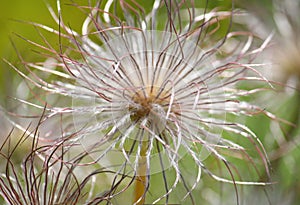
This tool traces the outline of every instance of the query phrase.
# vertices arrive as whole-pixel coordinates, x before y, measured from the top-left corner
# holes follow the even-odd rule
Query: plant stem
[[[148,144],[147,142],[142,142],[141,152],[140,155],[138,163],[137,171],[137,175],[135,181],[135,192],[134,201],[136,204],[137,205],[144,205],[145,201],[145,195],[144,195],[146,191],[147,179],[146,175],[147,173],[147,164],[146,155]]]

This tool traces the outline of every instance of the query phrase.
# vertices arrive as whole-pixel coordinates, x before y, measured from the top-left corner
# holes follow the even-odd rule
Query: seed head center
[[[147,94],[144,90],[143,92],[138,92],[133,95],[132,100],[135,106],[130,106],[129,109],[132,113],[131,118],[133,120],[139,120],[145,117],[150,117],[148,116],[154,115],[158,116],[157,109],[158,105],[163,111],[168,101],[169,96],[165,93],[159,93],[154,91],[150,92],[147,92]]]

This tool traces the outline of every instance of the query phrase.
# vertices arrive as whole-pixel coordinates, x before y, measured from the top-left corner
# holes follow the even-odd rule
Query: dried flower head
[[[101,168],[88,172],[84,171],[85,175],[81,177],[80,176],[84,169],[82,166],[78,166],[84,160],[84,155],[73,160],[73,162],[64,160],[68,152],[63,143],[40,146],[37,127],[34,133],[29,133],[29,127],[19,136],[13,129],[4,140],[0,147],[1,170],[0,181],[0,194],[6,202],[6,204],[14,205],[33,204],[46,204],[53,205],[64,204],[68,205],[83,204],[97,204],[102,201],[107,201],[107,195],[109,195],[109,189],[102,192],[95,192],[96,183],[98,176],[108,171]]]
[[[297,1],[289,0],[285,1],[275,0],[270,0],[270,7],[272,11],[267,12],[267,8],[261,8],[255,11],[251,17],[256,20],[250,22],[249,20],[246,21],[252,30],[261,36],[266,36],[272,34],[273,45],[272,45],[271,49],[266,52],[266,58],[270,60],[273,64],[272,68],[274,72],[268,74],[273,78],[273,79],[282,82],[298,89],[299,89],[300,67],[300,63],[298,58],[300,51],[300,40],[299,36],[300,32],[300,23],[299,19],[297,15],[300,10],[300,3]],[[264,16],[261,14],[265,14]]]
[[[248,102],[252,94],[268,90],[272,87],[257,69],[261,64],[254,64],[254,59],[266,46],[268,42],[256,38],[251,33],[232,31],[232,18],[235,14],[234,10],[226,11],[210,10],[207,6],[203,9],[197,9],[194,1],[172,1],[154,0],[150,11],[134,1],[97,1],[96,5],[75,6],[86,15],[80,33],[65,23],[59,0],[57,14],[49,5],[49,10],[59,26],[58,31],[40,24],[32,23],[37,27],[59,36],[59,49],[55,49],[41,33],[45,45],[39,45],[29,40],[28,42],[47,52],[48,63],[24,63],[29,76],[16,69],[28,82],[41,89],[44,93],[36,95],[35,89],[30,89],[36,97],[34,103],[22,100],[25,104],[42,109],[44,104],[43,96],[48,99],[46,124],[51,118],[59,117],[63,134],[64,144],[68,143],[67,149],[78,149],[81,144],[82,155],[88,154],[92,159],[91,164],[100,164],[116,175],[112,178],[112,187],[120,186],[116,192],[110,192],[109,198],[115,199],[123,192],[134,191],[133,204],[156,203],[176,203],[186,201],[196,204],[193,194],[199,183],[202,171],[218,181],[234,184],[238,198],[237,184],[267,185],[259,181],[265,172],[269,174],[268,161],[264,148],[259,139],[246,125],[239,121],[238,116],[250,116],[261,113],[273,119],[276,117],[263,109]],[[245,175],[234,166],[244,161],[251,164]],[[253,160],[257,155],[265,169],[262,174]],[[153,179],[161,176],[162,186],[155,187]],[[261,87],[244,86],[256,82]],[[119,176],[127,178],[119,181],[125,183],[115,183]],[[219,167],[220,172],[215,172],[213,166]],[[187,191],[176,191],[178,187]],[[136,189],[131,188],[134,182]]]

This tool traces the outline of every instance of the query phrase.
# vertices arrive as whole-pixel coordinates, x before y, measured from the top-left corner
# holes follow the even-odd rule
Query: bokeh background
[[[299,90],[282,85],[278,87],[279,92],[273,95],[263,96],[264,101],[268,104],[267,109],[276,115],[294,124],[294,127],[283,123],[273,123],[267,118],[260,115],[242,120],[260,137],[269,155],[272,166],[272,181],[276,182],[265,189],[245,188],[245,204],[254,204],[261,205],[268,204],[267,197],[272,205],[295,205],[300,204],[300,99]],[[36,28],[25,22],[34,22],[56,28],[58,27],[49,14],[45,1],[39,0],[13,0],[9,1],[1,1],[0,6],[0,104],[0,136],[1,141],[12,128],[4,116],[3,109],[11,110],[15,108],[13,99],[17,94],[19,85],[23,80],[3,59],[7,60],[17,67],[21,66],[21,60],[18,56],[19,52],[25,60],[34,62],[40,60],[34,49],[29,46],[25,39],[31,39],[38,43],[42,40],[39,35]],[[272,79],[275,75],[277,81],[283,84],[288,84],[299,89],[300,71],[300,53],[297,47],[300,43],[300,24],[299,20],[300,9],[298,0],[286,1],[288,5],[285,12],[289,17],[289,22],[283,23],[277,21],[284,21],[284,17],[279,15],[277,1],[267,0],[255,0],[251,1],[241,0],[234,5],[251,13],[259,24],[253,24],[254,19],[245,19],[245,29],[249,29],[248,24],[252,25],[253,31],[266,37],[273,31],[275,47],[270,48],[263,56],[257,56],[276,65],[271,65]],[[216,204],[213,200],[214,195],[221,194],[218,183],[205,175],[201,183],[203,204]],[[88,0],[62,0],[65,22],[70,20],[72,28],[79,29],[83,19],[82,15],[74,15],[74,8],[67,5],[71,3],[87,4]],[[220,0],[216,1],[209,1],[209,8],[217,7],[221,9],[230,8],[231,3],[227,0]],[[283,35],[280,26],[290,23],[295,36],[289,37]],[[42,34],[51,42],[58,44],[58,38],[53,35]],[[228,196],[228,201],[225,194],[223,204],[233,204],[232,197]],[[55,8],[55,0],[46,1]],[[151,5],[151,0],[143,3],[146,7]],[[203,6],[205,1],[196,1]],[[278,54],[278,50],[284,49],[283,53]],[[234,189],[230,187],[233,197]],[[293,44],[296,48],[289,46]],[[293,7],[293,11],[288,9]],[[266,190],[268,196],[264,194]],[[257,194],[259,190],[262,194]]]

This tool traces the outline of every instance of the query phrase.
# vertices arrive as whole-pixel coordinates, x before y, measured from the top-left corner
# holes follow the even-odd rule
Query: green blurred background
[[[273,180],[277,182],[271,189],[270,199],[273,204],[280,204],[295,205],[300,204],[300,167],[299,130],[299,118],[300,102],[299,91],[292,94],[281,94],[281,99],[276,99],[276,106],[273,111],[279,116],[292,122],[296,125],[295,127],[287,126],[283,126],[283,132],[286,138],[282,142],[283,144],[279,145],[275,143],[276,133],[270,133],[272,129],[270,121],[264,117],[260,116],[245,120],[248,126],[254,130],[262,139],[267,148],[267,152],[272,154]],[[16,35],[20,35],[28,39],[38,42],[42,40],[38,34],[36,28],[32,25],[25,23],[26,21],[39,23],[56,28],[58,27],[51,17],[43,0],[13,0],[9,1],[1,1],[0,6],[0,53],[1,57],[0,66],[0,105],[3,107],[9,107],[8,103],[9,96],[15,96],[14,94],[18,85],[22,80],[12,68],[1,59],[5,59],[18,67],[22,65],[18,57],[17,52],[21,53],[24,58],[28,61],[36,62],[36,54],[28,44]],[[236,5],[257,12],[261,19],[272,28],[272,1],[268,0],[261,1],[257,0],[251,2],[243,0]],[[65,22],[68,22],[68,15],[72,22],[80,21],[80,23],[71,26],[75,29],[80,29],[82,19],[82,15],[73,15],[73,8],[67,5],[70,1],[66,0],[62,2],[64,10]],[[218,6],[219,7],[230,7],[230,1],[225,1],[220,0],[216,1],[210,1],[210,7]],[[0,116],[0,135],[5,137],[5,133],[1,127],[5,122],[4,116]],[[53,35],[45,36],[49,41],[58,42],[58,38]],[[87,5],[88,0],[77,0],[76,3]],[[55,0],[49,0],[48,2],[55,8]],[[213,180],[203,178],[213,184]],[[256,204],[261,205],[258,201]],[[9,129],[8,123],[6,126]],[[262,205],[266,202],[262,202]]]

